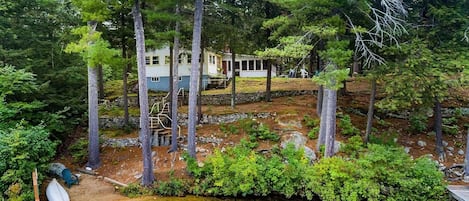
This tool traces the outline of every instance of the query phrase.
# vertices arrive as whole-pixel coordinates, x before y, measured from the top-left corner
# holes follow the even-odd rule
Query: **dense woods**
[[[275,193],[289,197],[298,196],[310,199],[317,195],[324,200],[382,200],[387,197],[396,200],[439,200],[445,195],[441,176],[428,160],[420,159],[414,161],[400,149],[371,144],[367,147],[372,131],[375,109],[389,112],[409,110],[413,130],[418,131],[429,110],[434,112],[433,124],[438,160],[445,161],[442,136],[444,129],[441,106],[454,88],[467,86],[469,71],[469,0],[436,0],[428,1],[406,0],[204,0],[144,0],[140,1],[94,0],[27,0],[7,1],[1,0],[0,8],[0,197],[9,200],[32,200],[31,172],[38,167],[41,181],[45,176],[47,164],[71,143],[69,138],[77,128],[86,128],[88,135],[86,166],[96,169],[101,166],[98,119],[99,103],[104,101],[103,82],[117,80],[122,83],[123,106],[126,128],[132,128],[129,122],[128,92],[137,86],[140,114],[139,136],[142,149],[143,176],[141,184],[151,187],[154,181],[148,114],[149,110],[145,68],[145,51],[168,46],[172,51],[171,66],[172,118],[177,119],[179,49],[191,50],[192,56],[188,107],[189,123],[187,131],[188,149],[188,170],[197,181],[197,188],[186,191],[196,194],[218,196],[264,196]],[[218,53],[230,52],[233,65],[237,56],[244,54],[257,55],[267,59],[269,64],[286,67],[285,72],[292,69],[306,68],[320,87],[317,98],[319,116],[317,153],[324,155],[318,164],[311,165],[298,150],[288,147],[266,156],[253,151],[255,141],[246,141],[224,152],[216,151],[203,168],[198,166],[196,156],[197,121],[201,112],[196,110],[201,82],[199,56],[206,47]],[[362,76],[371,83],[367,126],[363,143],[348,148],[354,157],[335,157],[334,146],[337,124],[337,97],[348,91],[344,82],[352,76]],[[230,84],[232,96],[231,107],[236,108],[236,78],[234,69]],[[177,151],[177,123],[172,123],[172,151]],[[266,84],[266,101],[270,101],[270,70]],[[395,163],[397,169],[385,170],[379,164]],[[382,97],[376,98],[378,82]]]

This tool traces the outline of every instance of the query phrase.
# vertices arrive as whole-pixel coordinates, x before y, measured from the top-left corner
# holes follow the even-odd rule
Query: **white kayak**
[[[46,189],[46,195],[49,201],[70,201],[69,195],[68,194],[64,188],[59,184],[55,178],[53,178],[53,179],[48,185]]]

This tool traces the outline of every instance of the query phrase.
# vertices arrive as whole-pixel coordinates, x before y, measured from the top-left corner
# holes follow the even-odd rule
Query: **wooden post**
[[[38,184],[37,180],[38,178],[37,173],[37,169],[34,169],[36,170],[32,172],[33,186],[34,191],[35,201],[40,201],[38,188]]]

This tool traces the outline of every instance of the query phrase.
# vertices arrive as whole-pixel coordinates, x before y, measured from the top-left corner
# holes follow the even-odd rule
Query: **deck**
[[[446,188],[449,190],[450,194],[455,200],[462,201],[469,201],[469,186],[459,185],[450,185]]]

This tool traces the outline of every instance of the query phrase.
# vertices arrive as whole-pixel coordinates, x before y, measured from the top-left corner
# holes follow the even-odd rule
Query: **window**
[[[183,59],[183,55],[181,54],[179,54],[178,61],[179,64],[182,64]]]
[[[242,61],[242,70],[247,70],[247,61]]]
[[[255,60],[256,70],[262,70],[262,67],[261,60]]]
[[[165,56],[165,64],[170,64],[171,62],[170,56]]]
[[[158,77],[151,77],[151,82],[159,82],[160,80],[160,78]]]
[[[216,57],[214,55],[212,60],[213,64],[216,64]]]
[[[150,58],[151,57],[147,56],[145,58],[145,63],[146,65],[150,65]]]
[[[159,64],[159,56],[153,56],[152,60],[152,64]]]
[[[178,80],[180,83],[183,79],[182,78],[182,76],[178,76]]]
[[[240,68],[240,62],[238,61],[236,61],[234,67],[235,70],[239,70]]]
[[[229,64],[227,64],[228,68],[228,71],[231,71],[231,61],[226,62]]]
[[[188,54],[187,57],[187,61],[189,65],[191,62],[191,58],[192,60],[191,55],[192,54]]]
[[[212,63],[212,57],[213,56],[209,55],[209,63]]]
[[[249,60],[249,70],[254,70],[254,60]]]

